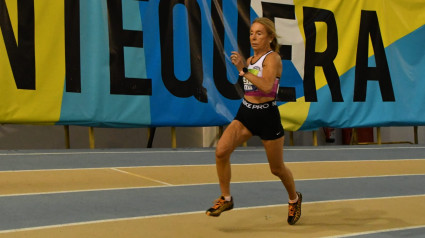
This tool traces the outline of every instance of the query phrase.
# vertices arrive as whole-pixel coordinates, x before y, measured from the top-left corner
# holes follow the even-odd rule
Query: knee
[[[270,168],[272,174],[280,178],[283,178],[284,176],[284,167],[280,167],[280,166],[278,167],[274,167]]]
[[[231,152],[231,151],[223,147],[217,147],[216,150],[215,155],[217,160],[225,160],[229,159]]]

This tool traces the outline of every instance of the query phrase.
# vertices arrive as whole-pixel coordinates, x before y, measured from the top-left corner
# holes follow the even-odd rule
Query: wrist
[[[244,66],[240,72],[239,70],[239,76],[244,76],[247,72],[248,74],[248,69],[245,67]]]

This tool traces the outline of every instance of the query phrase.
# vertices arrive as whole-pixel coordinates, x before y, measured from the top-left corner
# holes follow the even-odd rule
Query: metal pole
[[[94,133],[94,129],[93,127],[89,127],[89,141],[90,149],[94,149],[95,147],[95,140]]]
[[[377,144],[380,145],[382,144],[381,131],[381,127],[377,127]]]
[[[290,145],[293,146],[294,146],[294,132],[292,131],[290,131]]]
[[[64,127],[65,137],[65,145],[66,149],[70,149],[70,136],[69,129],[69,125],[65,125]]]
[[[417,144],[418,144],[418,126],[414,126],[414,143]]]
[[[313,131],[313,146],[318,146],[317,131]]]
[[[171,144],[172,148],[177,148],[176,135],[176,129],[175,127],[171,127]]]
[[[155,135],[156,127],[152,127],[154,128],[148,128],[148,139],[147,148],[152,148],[153,140]]]
[[[218,139],[221,137],[224,131],[224,127],[223,126],[219,126],[218,129]]]
[[[357,145],[358,143],[357,128],[353,128],[352,131],[351,141],[351,145]]]

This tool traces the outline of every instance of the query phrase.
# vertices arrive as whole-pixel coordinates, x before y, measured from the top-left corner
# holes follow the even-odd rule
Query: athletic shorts
[[[236,116],[235,119],[241,122],[253,135],[258,136],[263,140],[272,140],[277,139],[284,136],[284,130],[282,126],[281,121],[280,114],[277,106],[276,101],[272,101],[264,103],[258,104],[253,103],[249,102],[244,98]]]

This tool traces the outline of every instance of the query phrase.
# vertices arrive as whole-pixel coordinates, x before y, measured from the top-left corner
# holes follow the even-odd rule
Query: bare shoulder
[[[273,60],[281,61],[281,57],[278,52],[273,51],[270,55],[269,54],[270,58],[273,58]]]
[[[267,71],[269,71],[271,70],[276,77],[281,77],[282,69],[282,61],[280,55],[276,52],[271,52],[266,58],[263,63],[263,69]]]
[[[265,59],[264,64],[270,64],[272,65],[281,64],[281,59],[280,55],[276,52],[273,52],[268,55],[267,56]]]
[[[254,56],[249,56],[251,57],[248,57],[247,61],[246,59],[247,65],[250,65],[251,61],[253,57]]]

